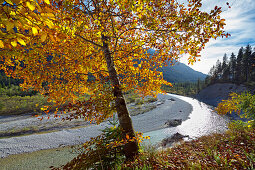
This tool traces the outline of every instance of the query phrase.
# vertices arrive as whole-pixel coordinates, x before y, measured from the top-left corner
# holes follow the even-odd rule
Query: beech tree
[[[161,84],[171,84],[166,82],[158,68],[167,65],[185,54],[189,55],[189,64],[195,62],[201,51],[210,38],[224,37],[229,35],[223,31],[225,20],[220,17],[221,8],[216,6],[209,12],[204,12],[199,9],[202,5],[201,0],[189,0],[185,6],[173,0],[88,0],[58,0],[54,1],[46,0],[1,0],[0,41],[1,67],[10,76],[25,80],[21,86],[25,89],[32,88],[47,96],[58,105],[69,102],[68,110],[74,110],[73,114],[69,114],[65,119],[81,118],[90,121],[102,122],[117,112],[119,123],[123,131],[123,135],[131,138],[135,136],[131,120],[126,105],[123,92],[133,89],[142,95],[155,95],[162,92]],[[138,153],[138,146],[136,140],[127,144],[124,150],[126,158],[131,158]],[[79,101],[77,97],[88,93],[91,97],[85,101]],[[151,48],[157,50],[153,55],[147,51]]]

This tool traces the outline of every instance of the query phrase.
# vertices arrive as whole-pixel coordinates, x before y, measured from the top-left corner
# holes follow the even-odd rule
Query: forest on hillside
[[[217,60],[217,61],[215,65],[211,68],[205,80],[206,84],[223,83],[223,82],[234,83],[239,84],[248,82],[255,81],[255,48],[253,48],[249,45],[248,44],[245,48],[241,47],[239,50],[237,55],[232,52],[231,56],[229,58],[225,53],[222,60],[223,61]]]

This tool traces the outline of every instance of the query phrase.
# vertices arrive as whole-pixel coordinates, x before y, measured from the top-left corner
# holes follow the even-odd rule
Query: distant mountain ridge
[[[183,82],[196,82],[198,79],[203,80],[205,79],[207,75],[200,72],[194,70],[188,66],[182,63],[178,62],[173,66],[169,66],[161,68],[163,73],[163,78],[167,81],[172,83]]]
[[[178,62],[175,62],[177,63],[173,66],[162,67],[160,70],[163,74],[163,78],[167,81],[172,83],[185,82],[196,82],[198,79],[203,80],[205,79],[207,75],[200,72],[194,70],[188,66],[182,63]],[[153,54],[155,53],[155,50],[149,48],[148,53]]]

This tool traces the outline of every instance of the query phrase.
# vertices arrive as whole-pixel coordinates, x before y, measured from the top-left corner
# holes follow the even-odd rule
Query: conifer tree
[[[237,83],[241,83],[242,81],[242,74],[243,76],[242,71],[242,67],[243,53],[243,48],[242,46],[239,50],[237,57],[237,59],[236,64],[237,62],[236,69],[236,81]]]
[[[235,80],[236,76],[236,57],[234,53],[232,53],[230,59],[229,65],[230,69],[230,80],[233,82]]]
[[[255,81],[255,47],[251,55],[251,68],[250,66],[251,72],[251,80],[254,81]]]
[[[228,60],[227,54],[225,53],[223,57],[222,68],[221,67],[222,73],[222,75],[221,80],[226,81],[227,81],[229,77],[229,73]]]
[[[217,81],[222,78],[222,64],[219,59],[218,59],[216,63],[216,69],[215,67],[214,77],[216,78],[215,81]]]
[[[201,86],[200,79],[198,77],[197,84],[197,93],[199,93]]]
[[[251,63],[250,65],[251,61],[251,55],[252,51],[251,50],[251,46],[248,44],[245,49],[244,52],[243,58],[242,61],[242,71],[244,75],[244,79],[245,77],[244,81],[247,82],[249,80],[250,76],[249,69],[250,71]]]

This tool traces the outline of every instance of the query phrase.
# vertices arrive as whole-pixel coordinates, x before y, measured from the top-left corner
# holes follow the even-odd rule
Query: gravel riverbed
[[[104,122],[98,125],[88,125],[90,126],[74,129],[66,129],[60,130],[56,132],[40,134],[35,134],[24,136],[17,137],[5,138],[0,139],[0,157],[3,158],[13,154],[20,154],[26,152],[32,152],[44,149],[56,148],[61,146],[65,146],[79,144],[90,139],[92,137],[94,137],[100,134],[102,129],[111,125],[107,122]],[[148,112],[131,117],[133,122],[134,128],[136,131],[143,132],[148,132],[164,128],[165,122],[170,119],[181,119],[184,121],[188,119],[190,114],[192,110],[192,106],[188,103],[173,96],[158,94],[158,101],[156,104],[156,108]],[[20,126],[33,123],[36,125],[36,118],[30,118],[26,117],[13,120],[9,118],[5,117],[0,117],[0,129],[8,128],[8,123],[10,127],[11,126]],[[48,120],[44,120],[46,124]]]

